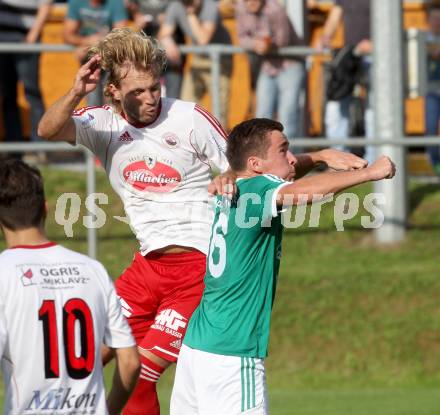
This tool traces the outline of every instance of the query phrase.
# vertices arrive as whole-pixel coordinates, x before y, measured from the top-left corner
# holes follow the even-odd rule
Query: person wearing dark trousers
[[[0,53],[0,95],[2,100],[3,114],[3,122],[5,133],[5,141],[24,141],[23,132],[17,100],[17,81],[23,81],[25,97],[30,107],[30,119],[31,123],[30,140],[35,141],[39,140],[37,129],[38,123],[45,110],[39,83],[39,67],[40,53]],[[0,0],[0,42],[26,43],[31,44],[39,42],[44,24],[49,17],[52,0]]]

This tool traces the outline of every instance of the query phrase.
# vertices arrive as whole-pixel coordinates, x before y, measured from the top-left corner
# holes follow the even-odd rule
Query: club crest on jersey
[[[156,157],[146,156],[145,158],[145,162],[149,169],[153,169],[155,167],[156,163]]]
[[[180,143],[179,139],[177,135],[171,132],[167,132],[162,135],[162,141],[170,148],[174,148],[178,147]]]
[[[146,192],[163,193],[170,192],[180,185],[182,181],[182,177],[181,173],[164,160],[159,160],[154,156],[147,155],[141,158],[135,159],[131,159],[121,165],[121,172],[124,182],[133,189],[142,192]]]

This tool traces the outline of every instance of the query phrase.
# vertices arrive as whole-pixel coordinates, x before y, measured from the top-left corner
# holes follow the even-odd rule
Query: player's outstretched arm
[[[68,93],[55,102],[52,106],[48,108],[40,121],[38,128],[38,135],[43,138],[52,141],[66,141],[74,144],[76,137],[76,129],[75,124],[72,118],[72,113],[80,102],[87,94],[95,89],[99,81],[100,73],[100,57],[96,55],[89,60],[89,61],[79,68],[75,78],[74,84]]]
[[[320,164],[324,164],[334,170],[341,171],[354,170],[364,168],[368,165],[367,161],[351,153],[341,151],[333,149],[324,149],[319,151],[295,155],[297,162],[295,166],[296,172],[295,178],[301,178]]]
[[[394,178],[395,172],[395,165],[388,157],[382,156],[370,166],[363,169],[349,171],[331,172],[327,172],[303,178],[281,188],[278,194],[277,204],[280,206],[294,205],[305,202],[309,203],[316,200],[341,191],[355,185],[371,181]]]
[[[136,384],[140,370],[140,362],[137,347],[133,346],[131,347],[114,349],[116,364],[111,391],[110,392],[107,398],[107,404],[109,415],[119,415]]]

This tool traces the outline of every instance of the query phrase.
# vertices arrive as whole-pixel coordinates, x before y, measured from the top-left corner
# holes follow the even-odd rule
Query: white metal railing
[[[354,147],[369,145],[376,146],[410,147],[440,144],[440,137],[407,137],[392,139],[376,139],[352,138],[329,140],[325,137],[313,138],[297,138],[289,140],[293,147],[300,146],[327,147],[331,145],[342,144]],[[245,48],[229,45],[212,44],[207,46],[183,45],[179,47],[183,54],[191,53],[209,55],[212,61],[211,71],[212,75],[212,89],[211,94],[213,114],[218,118],[220,117],[220,64],[221,56],[249,52]],[[79,149],[66,144],[58,143],[38,143],[0,143],[0,152],[29,151],[56,151],[60,150],[71,151],[82,151],[86,154],[87,176],[87,194],[95,193],[95,181],[94,158],[88,151]],[[72,52],[76,49],[70,45],[60,44],[44,44],[0,43],[0,53],[7,53]],[[322,51],[308,47],[286,47],[278,49],[277,55],[304,57],[315,55],[327,54],[329,51]],[[97,249],[97,240],[96,229],[88,229],[88,252],[90,256],[96,257]]]

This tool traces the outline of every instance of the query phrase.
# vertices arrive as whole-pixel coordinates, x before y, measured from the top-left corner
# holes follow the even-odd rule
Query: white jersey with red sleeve
[[[159,117],[150,125],[133,125],[109,106],[82,109],[75,112],[73,117],[76,127],[76,142],[89,148],[100,160],[106,171],[112,186],[121,198],[130,224],[140,244],[142,254],[171,245],[178,245],[196,248],[207,255],[213,211],[207,189],[212,177],[213,167],[222,172],[229,166],[225,155],[226,143],[226,135],[218,121],[207,111],[193,103],[162,97]]]
[[[5,250],[0,256],[0,338],[1,364],[5,386],[4,413],[10,415],[58,414],[62,415],[85,414],[107,414],[101,359],[101,343],[113,348],[129,347],[136,345],[122,311],[112,282],[101,264],[87,257],[51,243],[38,246],[20,247]]]

